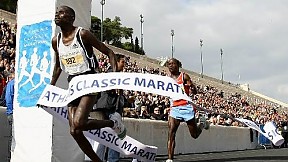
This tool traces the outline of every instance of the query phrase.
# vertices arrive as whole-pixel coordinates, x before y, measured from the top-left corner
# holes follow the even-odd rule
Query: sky
[[[249,84],[250,89],[283,102],[288,103],[288,25],[287,17],[288,13],[288,0],[192,0],[106,0],[104,7],[104,19],[109,18],[114,19],[115,16],[119,16],[123,26],[134,28],[133,38],[137,36],[140,40],[141,31],[140,14],[144,15],[143,29],[144,49],[148,57],[155,58],[166,56],[171,57],[172,53],[172,40],[171,31],[173,28],[175,35],[173,36],[174,56],[182,62],[184,68],[201,74],[201,56],[200,39],[203,40],[202,52],[203,60],[203,74],[214,78],[221,79],[221,60],[220,49],[223,49],[222,62],[224,80],[236,84]],[[101,9],[100,0],[92,0],[92,15],[101,18]]]

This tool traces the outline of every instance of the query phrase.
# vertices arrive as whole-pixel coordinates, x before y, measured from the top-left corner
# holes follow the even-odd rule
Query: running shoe
[[[173,160],[169,159],[167,159],[166,162],[173,162]]]
[[[110,115],[109,114],[109,119],[113,121],[114,123],[114,125],[112,129],[115,131],[120,139],[124,139],[126,137],[126,133],[127,131],[123,123],[122,124],[122,119],[120,114],[117,112],[114,113]]]

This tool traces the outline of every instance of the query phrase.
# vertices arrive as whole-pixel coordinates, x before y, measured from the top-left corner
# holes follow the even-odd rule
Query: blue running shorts
[[[193,106],[189,104],[187,105],[186,105],[174,107],[171,108],[169,116],[170,116],[176,119],[183,121],[183,120],[187,122],[188,121],[194,118],[195,116],[195,112],[193,107],[191,107]]]

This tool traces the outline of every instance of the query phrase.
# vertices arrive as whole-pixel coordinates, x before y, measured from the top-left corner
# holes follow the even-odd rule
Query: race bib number
[[[71,66],[79,64],[81,64],[85,61],[84,60],[83,56],[79,53],[80,54],[77,54],[73,56],[67,57],[63,57],[61,60],[61,61],[63,64],[63,65],[67,66]]]

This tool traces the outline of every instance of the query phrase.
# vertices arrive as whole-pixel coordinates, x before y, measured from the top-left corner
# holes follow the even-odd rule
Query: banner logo
[[[22,107],[34,107],[42,92],[45,87],[50,81],[51,58],[51,54],[50,50],[51,46],[52,31],[51,20],[37,23],[30,25],[23,26],[20,30],[19,51],[19,60],[17,72],[18,74],[18,95],[17,100],[21,108]]]

